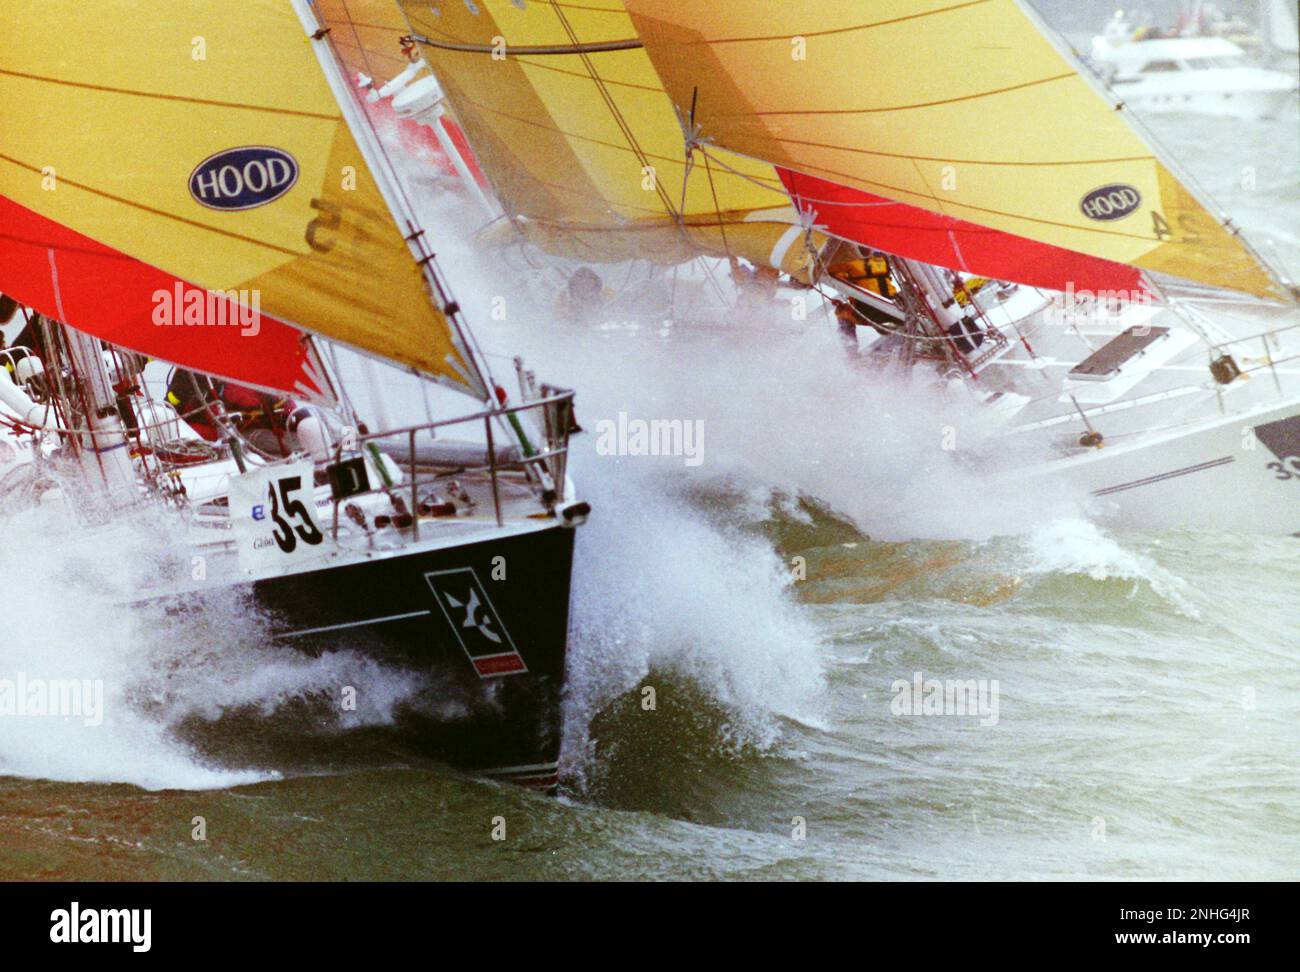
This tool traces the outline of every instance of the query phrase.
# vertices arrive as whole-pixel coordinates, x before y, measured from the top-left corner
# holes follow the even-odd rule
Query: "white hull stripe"
[[[547,772],[554,772],[558,770],[558,763],[531,764],[487,769],[480,771],[485,775],[501,775],[522,773],[532,775]]]
[[[430,609],[363,620],[313,628],[275,635],[274,639],[280,639],[295,638],[313,634],[372,625],[430,615]]]
[[[1218,467],[1235,462],[1234,457],[1229,456],[1130,482],[1093,491],[1093,496],[1102,496],[1160,482],[1185,475]]]
[[[558,764],[539,764],[535,767],[522,768],[518,767],[506,769],[502,768],[479,771],[479,775],[498,781],[515,785],[552,787],[558,784]]]

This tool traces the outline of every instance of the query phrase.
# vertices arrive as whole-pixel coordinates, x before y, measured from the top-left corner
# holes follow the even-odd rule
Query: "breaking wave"
[[[234,717],[243,733],[265,732],[269,720],[292,716],[316,733],[391,723],[396,705],[419,692],[421,681],[409,673],[387,670],[355,652],[334,652],[315,658],[265,647],[265,621],[235,596],[186,616],[169,616],[160,609],[123,607],[144,577],[174,568],[161,554],[168,538],[153,525],[128,520],[111,526],[73,531],[54,511],[38,511],[7,517],[0,561],[12,614],[0,642],[0,774],[78,782],[125,782],[149,789],[225,787],[278,777],[275,758],[244,760],[244,766],[230,766],[229,751],[212,744],[211,734]],[[19,684],[34,699],[56,682],[75,683],[83,692],[74,715],[39,715],[39,705],[13,699]],[[366,685],[353,711],[336,704],[341,685]]]

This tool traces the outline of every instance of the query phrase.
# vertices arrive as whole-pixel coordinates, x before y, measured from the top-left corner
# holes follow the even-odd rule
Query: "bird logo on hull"
[[[471,589],[468,604],[463,604],[452,595],[447,593],[443,595],[448,604],[455,609],[464,611],[464,620],[461,625],[462,628],[471,628],[477,630],[479,634],[497,644],[502,644],[502,637],[493,631],[491,626],[496,620],[493,616],[485,612],[481,614],[481,606],[477,590]]]
[[[483,678],[524,673],[528,669],[473,568],[459,568],[426,573],[425,577],[443,614],[478,675]]]

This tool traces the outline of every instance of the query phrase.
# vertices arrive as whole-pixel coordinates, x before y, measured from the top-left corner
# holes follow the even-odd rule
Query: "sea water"
[[[490,352],[524,351],[541,376],[579,389],[578,418],[590,428],[619,416],[703,422],[702,461],[597,450],[595,434],[577,437],[572,472],[595,511],[578,540],[562,795],[556,799],[469,778],[417,757],[392,729],[394,712],[423,698],[420,680],[345,649],[312,659],[269,648],[265,622],[237,599],[199,620],[114,609],[128,559],[147,566],[146,540],[125,525],[114,539],[54,546],[38,514],[6,519],[0,551],[6,610],[0,645],[0,679],[98,680],[103,698],[101,719],[0,715],[0,878],[334,878],[1300,878],[1300,547],[1295,539],[1231,535],[1206,526],[1155,534],[1118,532],[1091,521],[1074,497],[988,493],[935,440],[979,420],[931,389],[874,384],[848,366],[823,323],[713,309],[714,328],[560,322],[543,300],[492,321],[491,295],[520,293],[497,267],[453,248],[439,255]],[[1244,226],[1300,273],[1300,151],[1295,117],[1261,123],[1167,115],[1150,120],[1158,135]],[[420,396],[393,377],[385,391],[395,412],[422,416]],[[366,684],[356,711],[340,712],[332,700],[340,684]]]

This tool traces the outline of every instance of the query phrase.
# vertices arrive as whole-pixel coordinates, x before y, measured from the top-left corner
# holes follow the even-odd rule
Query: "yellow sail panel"
[[[693,104],[701,136],[746,155],[977,224],[1104,259],[1265,296],[1277,295],[1271,277],[1235,236],[1220,225],[1172,175],[1130,125],[1054,47],[1015,0],[836,0],[814,4],[764,0],[626,0],[626,6],[670,96],[680,107]]]
[[[636,256],[670,262],[688,259],[702,250],[725,253],[728,241],[718,227],[744,222],[789,202],[772,168],[725,151],[709,152],[718,161],[707,168],[699,155],[689,174],[682,125],[618,0],[586,0],[582,3],[499,0],[436,2],[400,0],[426,59],[436,74],[500,200],[525,235],[552,252],[587,260],[621,260]],[[776,227],[796,218],[792,211],[769,217]]]
[[[256,291],[261,309],[276,318],[467,387],[473,384],[448,322],[429,302],[422,277],[336,104],[301,22],[290,4],[276,0],[247,0],[233,17],[227,2],[202,0],[164,6],[124,0],[44,0],[40,3],[10,5],[0,37],[0,193],[30,210],[191,283],[215,291]],[[95,38],[69,55],[66,28],[75,27]]]

